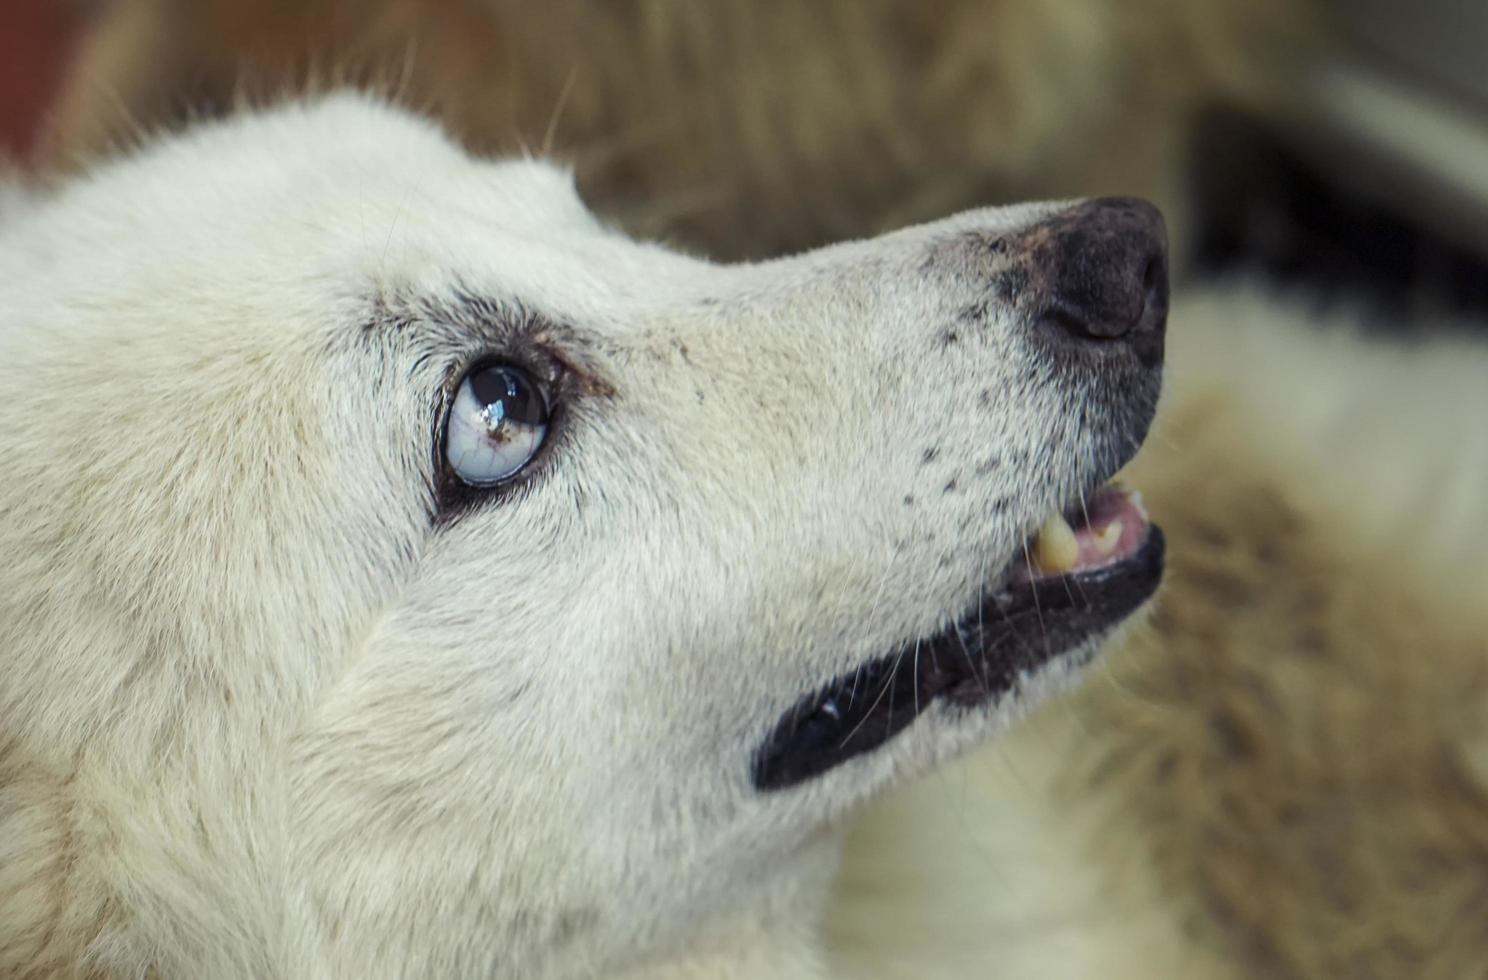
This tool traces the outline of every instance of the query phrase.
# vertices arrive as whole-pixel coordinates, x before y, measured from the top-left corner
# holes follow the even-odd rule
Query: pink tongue
[[[1124,491],[1107,485],[1087,499],[1083,512],[1078,515],[1082,520],[1072,526],[1079,549],[1073,571],[1084,571],[1113,563],[1131,555],[1139,548],[1145,535],[1147,522],[1136,502]],[[1110,526],[1119,520],[1121,527],[1113,547],[1102,550],[1097,540]]]

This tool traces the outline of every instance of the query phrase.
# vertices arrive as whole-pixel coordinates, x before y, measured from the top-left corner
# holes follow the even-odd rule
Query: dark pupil
[[[502,407],[502,417],[523,424],[540,425],[546,423],[546,408],[536,388],[522,372],[509,367],[497,366],[477,371],[471,378],[472,392],[481,404],[487,406],[500,403]]]

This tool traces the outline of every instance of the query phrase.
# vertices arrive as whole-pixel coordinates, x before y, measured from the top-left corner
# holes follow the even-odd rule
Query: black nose
[[[1096,342],[1127,341],[1133,343],[1145,360],[1161,357],[1161,345],[1168,309],[1167,235],[1162,215],[1152,204],[1136,198],[1101,198],[1082,202],[1044,223],[1025,238],[1029,249],[1026,261],[1044,287],[1038,321],[1080,340]]]

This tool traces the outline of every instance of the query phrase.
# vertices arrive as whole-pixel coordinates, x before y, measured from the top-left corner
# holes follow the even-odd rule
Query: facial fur
[[[0,228],[0,414],[0,849],[0,972],[73,968],[167,976],[570,976],[642,966],[684,950],[712,919],[819,883],[823,829],[875,790],[993,732],[1073,668],[1059,657],[982,706],[933,705],[893,740],[785,792],[763,793],[750,780],[752,758],[781,714],[825,681],[940,630],[979,600],[1042,519],[1107,479],[1139,444],[1158,398],[1160,352],[1070,343],[1046,322],[1048,238],[1076,208],[1052,203],[981,212],[760,265],[722,266],[624,238],[592,219],[562,173],[540,163],[475,161],[427,125],[354,96],[342,96],[195,130],[65,187]],[[466,369],[488,358],[522,365],[545,384],[556,411],[543,451],[514,482],[490,493],[463,489],[442,466],[441,413]]]

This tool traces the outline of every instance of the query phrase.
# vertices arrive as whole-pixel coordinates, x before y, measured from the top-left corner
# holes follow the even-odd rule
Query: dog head
[[[721,266],[625,238],[588,214],[564,174],[542,163],[471,160],[424,123],[346,95],[204,128],[108,168],[22,215],[0,246],[8,289],[3,355],[4,407],[0,735],[77,772],[73,792],[92,797],[102,840],[78,873],[117,905],[144,909],[109,947],[222,964],[267,955],[345,973],[537,976],[637,963],[682,946],[713,917],[776,893],[825,826],[872,792],[991,733],[1075,670],[1158,583],[1162,540],[1127,499],[1098,489],[1140,445],[1158,398],[1166,292],[1162,220],[1141,202],[1107,200],[978,211],[875,239],[756,265]],[[1025,547],[1046,518],[1088,504],[1061,568],[1030,569]]]

